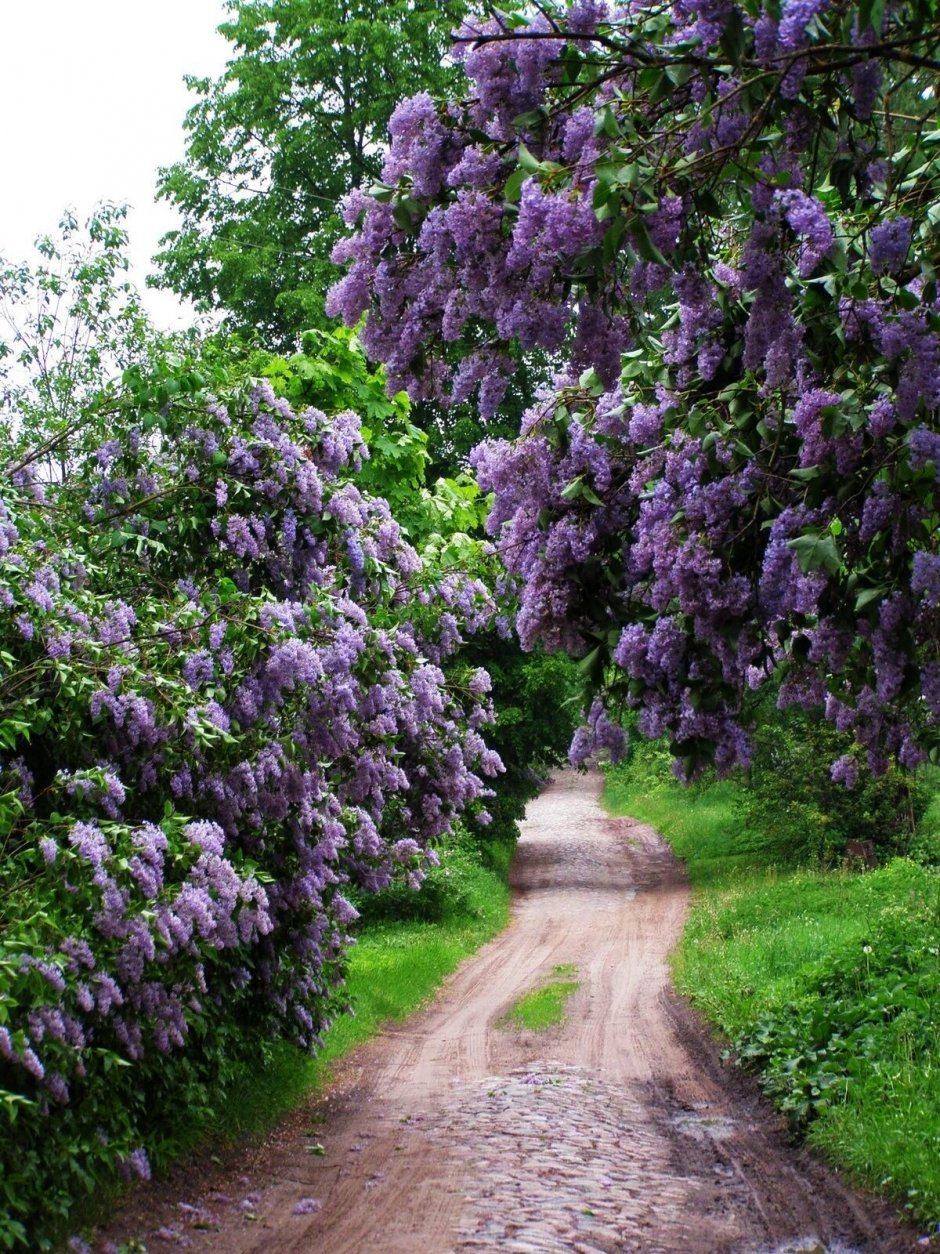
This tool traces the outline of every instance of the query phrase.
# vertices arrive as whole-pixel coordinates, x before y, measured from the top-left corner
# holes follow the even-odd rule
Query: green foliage
[[[539,988],[524,995],[516,1001],[501,1021],[503,1026],[537,1032],[547,1030],[562,1023],[566,1016],[567,1003],[581,985],[577,979],[563,978],[577,974],[577,968],[569,964],[560,964],[553,969],[553,979]]]
[[[940,879],[936,873],[899,859],[868,875],[790,876],[779,881],[757,880],[718,901],[711,917],[697,915],[677,961],[677,974],[684,991],[705,1007],[730,1037],[740,1062],[758,1071],[763,1086],[795,1129],[850,1169],[859,1181],[893,1195],[922,1222],[940,1220],[940,1052],[937,1044],[940,1033]]]
[[[505,842],[515,843],[518,820],[524,816],[526,803],[537,795],[550,768],[563,762],[580,718],[580,688],[576,665],[565,654],[549,654],[539,649],[524,654],[515,638],[489,633],[469,643],[466,658],[486,668],[491,678],[496,720],[487,737],[499,754],[506,770],[496,784],[496,794],[487,807],[493,822],[487,827],[471,824],[491,865],[498,868],[505,860]]]
[[[890,764],[883,777],[874,777],[859,760],[858,783],[853,789],[831,779],[831,762],[854,749],[852,738],[838,731],[817,712],[792,707],[780,711],[771,699],[762,699],[757,714],[753,758],[749,769],[737,771],[723,788],[709,774],[693,785],[678,784],[667,740],[646,741],[635,731],[636,715],[627,714],[627,725],[634,730],[623,767],[611,773],[608,784],[612,796],[646,794],[654,798],[661,795],[668,814],[678,795],[686,794],[691,814],[702,804],[711,809],[721,798],[733,827],[733,849],[743,853],[762,851],[767,860],[781,864],[841,861],[848,841],[871,842],[875,858],[915,851],[915,838],[925,860],[929,860],[929,827],[918,826],[935,795],[933,767],[909,774]],[[692,844],[680,856],[702,856],[691,832]],[[729,856],[731,846],[724,842],[722,856]]]
[[[355,477],[358,486],[389,501],[396,519],[427,559],[448,566],[466,564],[495,573],[493,562],[484,562],[481,544],[489,504],[472,475],[460,470],[452,478],[442,474],[428,487],[432,466],[428,435],[414,421],[414,409],[404,391],[388,397],[384,368],[368,364],[355,333],[340,326],[327,331],[315,329],[303,332],[301,351],[288,357],[255,350],[245,353],[243,368],[247,375],[262,375],[296,408],[315,405],[332,414],[349,407],[364,419],[362,433],[370,454]],[[238,354],[237,340],[230,341]]]
[[[853,789],[833,780],[829,769],[834,761],[853,750],[853,738],[836,730],[818,711],[804,711],[793,707],[781,712],[766,698],[759,713],[752,764],[747,774],[747,785],[738,792],[740,811],[746,825],[761,832],[775,847],[797,856],[808,856],[831,861],[842,857],[847,841],[871,841],[878,853],[906,852],[929,797],[924,774],[907,774],[893,764],[877,779],[859,762],[859,782]]]
[[[933,1223],[940,1219],[940,897],[938,870],[898,858],[871,873],[793,869],[792,852],[742,820],[741,784],[729,781],[684,790],[664,780],[650,793],[633,765],[610,771],[604,796],[612,809],[656,824],[686,863],[696,893],[688,925],[672,961],[678,989],[700,1008],[729,1040],[740,1063],[756,1069],[768,1093],[790,1120],[792,1127],[863,1184],[897,1199],[920,1222]],[[920,828],[933,822],[935,795]]]
[[[342,327],[329,331],[311,330],[303,334],[301,351],[286,358],[259,350],[247,353],[244,367],[247,374],[268,377],[277,392],[298,409],[314,405],[332,414],[351,408],[363,421],[362,435],[370,452],[357,475],[356,482],[363,491],[386,496],[397,522],[413,537],[428,529],[430,520],[424,503],[427,462],[427,436],[411,421],[409,400],[403,392],[389,398],[386,393],[384,370],[369,366],[354,334]]]
[[[761,1068],[765,1088],[798,1128],[823,1112],[869,1071],[881,1069],[883,1054],[897,1055],[897,1040],[886,1050],[883,1034],[908,1038],[912,1059],[931,1047],[936,1037],[940,965],[936,954],[940,914],[940,878],[903,860],[896,860],[887,867],[852,886],[855,936],[841,942],[816,965],[803,962],[792,971],[794,996],[783,1004],[775,999],[768,1012],[740,1032],[736,1043],[740,1058]]]
[[[486,921],[491,912],[491,884],[494,877],[502,883],[506,877],[485,864],[479,844],[465,829],[459,828],[439,851],[440,863],[428,872],[419,890],[415,890],[402,883],[397,883],[378,893],[358,898],[356,903],[366,928],[393,921],[408,922],[447,923],[458,919]]]
[[[924,775],[924,787],[929,790],[930,798],[914,834],[909,851],[911,857],[926,866],[940,866],[940,783],[938,783],[938,773],[935,768],[929,768]]]
[[[449,35],[466,11],[460,0],[228,0],[229,19],[219,27],[233,50],[225,72],[216,80],[191,76],[186,83],[198,99],[186,116],[186,158],[160,172],[158,194],[182,212],[183,225],[163,237],[155,283],[194,300],[201,308],[225,311],[229,323],[281,348],[295,345],[300,330],[323,323],[323,294],[335,271],[329,260],[330,248],[342,229],[337,205],[346,192],[374,179],[380,171],[388,121],[397,102],[416,91],[444,91],[455,76],[453,67],[441,64]]]

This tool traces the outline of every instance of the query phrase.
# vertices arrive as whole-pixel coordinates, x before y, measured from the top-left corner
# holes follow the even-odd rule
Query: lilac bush
[[[0,901],[0,1078],[9,1209],[0,1243],[36,1246],[75,1191],[106,1167],[147,1175],[148,1107],[176,1080],[175,1100],[205,1092],[235,1057],[253,1056],[281,1037],[313,1049],[342,999],[343,961],[356,911],[348,898],[404,880],[416,887],[436,858],[433,846],[461,816],[481,812],[500,761],[482,739],[491,715],[486,676],[455,657],[464,638],[490,625],[495,605],[478,577],[429,565],[406,540],[385,501],[359,491],[355,473],[367,452],[355,414],[292,409],[265,381],[212,394],[198,373],[169,359],[127,372],[124,392],[107,395],[85,421],[101,438],[82,440],[64,482],[37,474],[43,449],[23,446],[8,432],[0,513],[0,834],[4,854]]]
[[[880,773],[892,756],[909,768],[940,749],[937,476],[940,459],[940,309],[934,270],[940,244],[940,132],[933,128],[940,69],[934,13],[927,4],[680,0],[664,6],[618,7],[600,0],[532,5],[519,4],[459,31],[455,48],[468,76],[463,98],[436,104],[423,95],[398,107],[382,185],[351,194],[345,211],[352,233],[334,252],[349,270],[330,295],[329,308],[352,324],[365,314],[363,345],[388,367],[390,386],[449,405],[476,394],[482,415],[494,413],[516,363],[534,351],[550,355],[557,373],[526,414],[518,440],[485,442],[474,455],[480,485],[496,494],[489,525],[519,590],[521,639],[575,652],[610,709],[635,707],[646,736],[668,735],[682,773],[749,762],[752,693],[779,684],[780,703],[819,709],[857,741],[853,756]],[[596,708],[575,753],[608,734]],[[837,775],[850,784],[853,766],[840,762]]]

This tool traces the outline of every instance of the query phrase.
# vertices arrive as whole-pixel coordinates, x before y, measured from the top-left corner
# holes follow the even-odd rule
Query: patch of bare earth
[[[669,989],[666,955],[679,936],[689,897],[680,867],[653,829],[630,820],[612,820],[599,808],[599,779],[564,772],[530,808],[513,870],[514,906],[510,928],[461,967],[432,1006],[349,1057],[332,1091],[212,1176],[188,1181],[185,1198],[165,1186],[140,1194],[101,1240],[141,1239],[152,1254],[188,1246],[196,1251],[442,1254],[446,1251],[619,1252],[897,1251],[913,1249],[913,1235],[878,1204],[863,1200],[809,1155],[789,1149],[776,1122],[745,1082],[723,1069],[703,1027]],[[563,1025],[537,1036],[498,1025],[513,1001],[547,977],[558,964],[576,964],[580,980]],[[312,1155],[311,1128],[326,1152]]]

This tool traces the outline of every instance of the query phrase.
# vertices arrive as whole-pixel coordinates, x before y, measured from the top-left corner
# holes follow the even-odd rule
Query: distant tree
[[[235,53],[219,79],[188,77],[188,86],[199,98],[186,117],[186,158],[159,172],[158,195],[181,210],[183,225],[163,238],[155,284],[190,298],[204,308],[223,311],[231,325],[261,334],[268,347],[293,347],[300,330],[323,323],[323,292],[336,273],[327,258],[341,229],[336,203],[348,190],[371,182],[380,172],[390,116],[399,100],[418,91],[445,91],[457,71],[442,62],[451,34],[467,10],[464,0],[228,0],[232,19],[219,26]]]
[[[125,206],[101,204],[83,224],[69,210],[62,216],[57,233],[38,236],[34,260],[12,261],[0,255],[0,419],[18,429],[55,461],[60,456],[64,436],[83,407],[125,369],[142,358],[157,337],[127,275]]]

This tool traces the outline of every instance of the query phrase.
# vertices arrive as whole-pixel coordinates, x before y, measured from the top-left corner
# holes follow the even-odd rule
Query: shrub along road
[[[598,804],[599,779],[565,772],[530,806],[513,872],[514,906],[511,926],[460,968],[433,1006],[348,1057],[331,1092],[292,1117],[270,1140],[198,1185],[186,1198],[140,1194],[108,1239],[142,1238],[151,1254],[191,1242],[191,1249],[241,1254],[299,1251],[415,1253],[476,1250],[689,1252],[798,1250],[897,1251],[913,1249],[914,1235],[877,1204],[862,1199],[810,1155],[789,1149],[776,1122],[745,1082],[723,1070],[705,1032],[669,989],[666,956],[683,927],[688,895],[681,868],[653,829],[629,819],[609,819]],[[541,1033],[518,1028],[505,1017],[520,997],[550,980],[558,967],[577,985],[562,1023]]]

